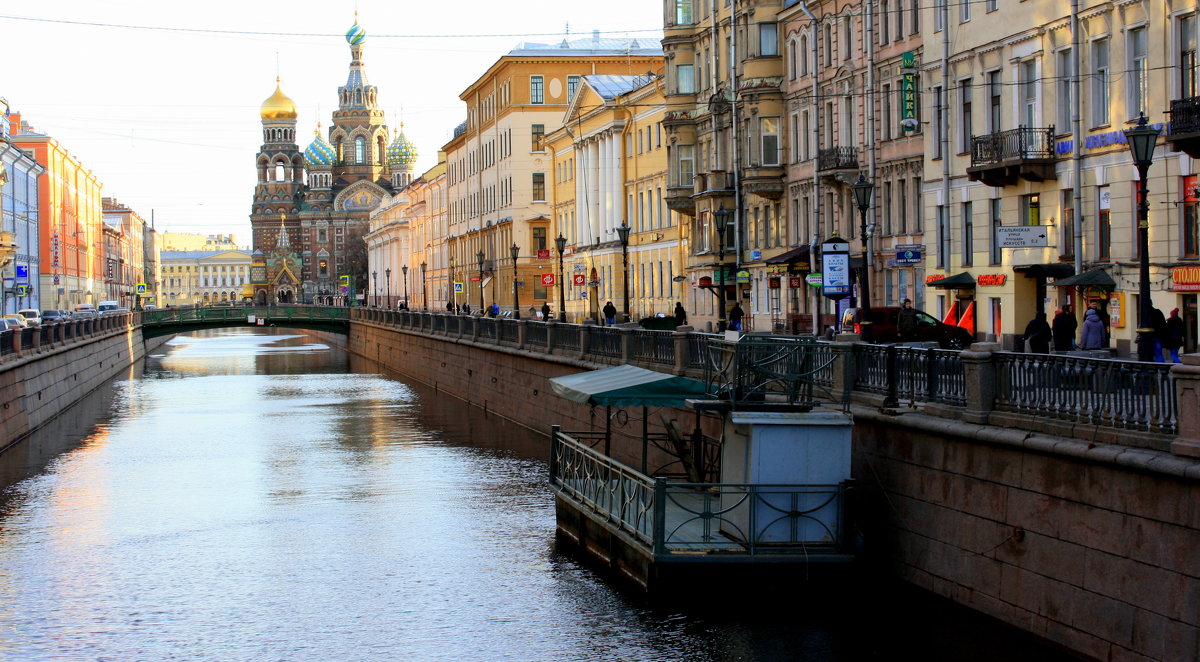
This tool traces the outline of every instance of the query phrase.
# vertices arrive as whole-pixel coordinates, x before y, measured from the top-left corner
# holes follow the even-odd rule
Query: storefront
[[[1198,294],[1200,294],[1200,265],[1190,265],[1188,266],[1179,266],[1172,268],[1172,290],[1176,293],[1180,311],[1180,316],[1184,319],[1185,332],[1184,351],[1189,354],[1197,351],[1198,322],[1197,305]]]

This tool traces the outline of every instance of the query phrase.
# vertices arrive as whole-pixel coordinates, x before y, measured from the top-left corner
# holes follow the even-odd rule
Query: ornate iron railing
[[[999,352],[994,355],[997,364],[996,409],[1101,426],[1168,434],[1177,434],[1178,407],[1174,381],[1170,373],[1171,364],[1037,354]]]
[[[610,525],[629,534],[648,546],[653,546],[654,480],[577,441],[555,429],[552,437],[550,483],[583,506],[602,516]]]
[[[549,336],[549,325],[541,322],[531,322],[526,325],[526,332],[525,345],[533,348],[544,349],[547,344]]]
[[[814,383],[816,376],[829,370],[836,360],[836,356],[820,347],[813,336],[780,337],[745,335],[735,342],[711,338],[708,343],[709,361],[705,368],[705,380],[710,396],[731,400],[735,403],[747,402],[778,401],[810,408],[815,405]]]
[[[515,343],[519,342],[518,322],[516,320],[504,319],[496,320],[497,324],[497,340],[509,343]]]
[[[858,152],[856,147],[848,146],[836,146],[818,150],[817,159],[817,167],[819,171],[843,169],[858,169]]]
[[[497,330],[497,319],[484,317],[475,319],[477,331],[477,337],[482,340],[495,341],[498,339]]]
[[[1167,133],[1171,135],[1189,134],[1200,132],[1200,96],[1172,100],[1170,109],[1171,119]]]
[[[671,366],[675,365],[675,334],[671,331],[633,330],[629,339],[632,344],[632,350],[631,355],[633,359],[658,364]]]
[[[978,136],[971,136],[971,167],[999,166],[1012,161],[1039,159],[1055,159],[1054,126],[1047,128],[1035,128],[1025,127]]]
[[[201,307],[160,309],[141,312],[141,323],[147,325],[200,322],[238,321],[244,323],[249,316],[253,316],[269,320],[302,321],[344,321],[350,318],[350,308],[301,305],[273,306]]]
[[[960,406],[966,403],[965,373],[959,351],[896,346],[891,348],[879,345],[857,344],[854,348],[855,364],[854,389],[863,391],[882,394],[889,393],[889,375],[888,360],[895,360],[895,395],[899,398],[914,401],[940,402]],[[889,359],[889,353],[895,356]]]
[[[552,330],[553,344],[554,350],[560,352],[564,350],[577,351],[581,351],[581,342],[580,327],[575,325],[555,324]]]
[[[602,327],[594,326],[589,328],[589,351],[595,355],[613,358],[621,358],[622,352],[620,330],[615,327]]]

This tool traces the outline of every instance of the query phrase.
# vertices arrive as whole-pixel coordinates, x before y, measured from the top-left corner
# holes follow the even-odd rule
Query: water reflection
[[[822,660],[893,659],[918,654],[924,659],[1002,659],[1015,651],[998,633],[963,648],[945,647],[941,635],[911,628],[914,618],[878,594],[862,600],[873,607],[845,610],[812,600],[792,587],[766,586],[756,600],[731,603],[718,599],[683,605],[651,605],[614,587],[555,548],[553,503],[545,481],[545,436],[481,413],[444,394],[386,378],[368,364],[349,365],[346,355],[295,332],[250,330],[208,332],[181,339],[147,361],[144,378],[123,380],[88,401],[71,420],[101,422],[45,429],[5,463],[10,484],[0,498],[0,657],[12,659],[215,660]],[[1049,659],[1021,644],[1016,650],[1028,661]],[[861,635],[865,623],[884,638],[880,645]],[[925,609],[940,624],[955,618]]]

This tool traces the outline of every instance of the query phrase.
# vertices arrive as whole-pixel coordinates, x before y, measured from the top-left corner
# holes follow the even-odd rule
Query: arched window
[[[285,168],[284,163],[280,162],[275,164],[275,175],[274,177],[275,181],[285,181]]]
[[[360,136],[355,139],[355,162],[361,164],[366,163],[366,141],[364,137]]]
[[[343,142],[340,136],[335,139],[336,159],[340,162],[344,160],[343,147]]]
[[[381,134],[377,139],[377,153],[376,162],[382,165],[385,161],[385,143],[384,138]]]

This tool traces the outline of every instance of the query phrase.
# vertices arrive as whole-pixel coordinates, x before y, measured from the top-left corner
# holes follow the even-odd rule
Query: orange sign
[[[1185,292],[1196,291],[1200,291],[1200,266],[1185,266],[1181,267],[1176,267],[1172,269],[1173,290]]]
[[[945,278],[945,274],[934,274],[930,275],[927,275],[925,279],[926,284],[936,281],[941,280]]]
[[[1002,286],[1006,283],[1007,275],[1005,274],[984,274],[977,276],[976,281],[979,286]]]
[[[1197,175],[1188,175],[1183,178],[1183,184],[1184,202],[1195,202],[1200,201],[1200,184]]]

